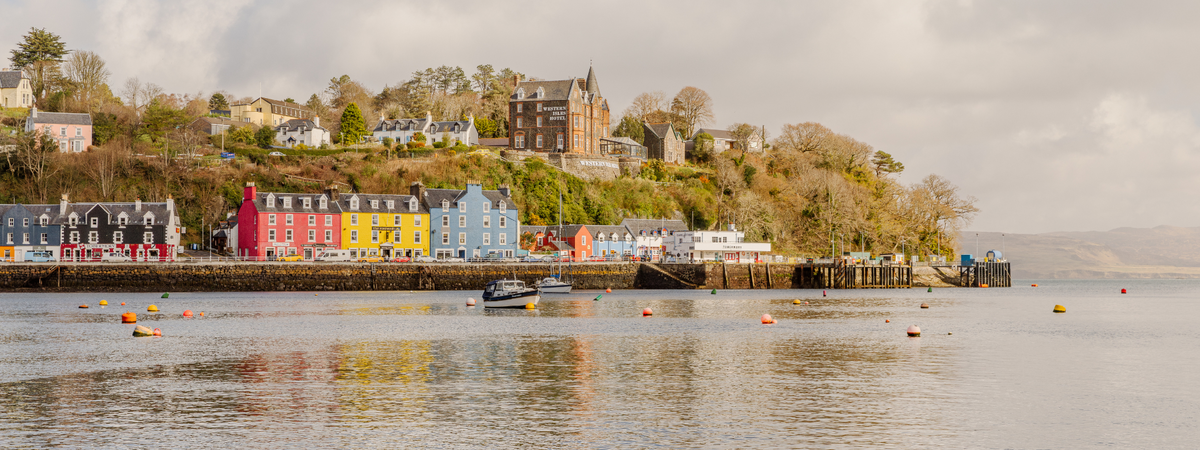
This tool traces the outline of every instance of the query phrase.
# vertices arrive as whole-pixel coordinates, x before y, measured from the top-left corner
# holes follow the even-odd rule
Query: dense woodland
[[[756,134],[769,142],[765,153],[716,152],[701,137],[683,167],[648,161],[640,174],[609,181],[582,180],[535,159],[512,161],[462,148],[394,146],[389,142],[284,151],[285,157],[266,156],[274,133],[246,127],[211,137],[192,132],[185,125],[214,109],[228,109],[229,103],[251,99],[226,92],[171,94],[146,79],[127,78],[114,95],[103,59],[87,51],[71,51],[52,33],[34,28],[17,46],[10,61],[31,76],[39,110],[92,113],[95,146],[82,154],[60,154],[52,143],[18,132],[27,110],[0,110],[5,156],[0,162],[0,203],[53,203],[64,193],[74,201],[161,201],[172,195],[188,229],[184,242],[201,242],[206,231],[239,205],[243,183],[254,180],[261,190],[315,192],[334,182],[359,192],[407,193],[409,184],[418,180],[431,187],[461,187],[469,180],[481,180],[487,189],[510,185],[524,224],[538,225],[558,223],[558,195],[563,193],[563,223],[616,224],[626,217],[683,219],[697,229],[714,229],[733,222],[751,240],[772,242],[777,253],[812,256],[863,249],[877,253],[905,251],[910,254],[955,254],[958,232],[975,214],[974,199],[961,195],[953,184],[935,174],[907,187],[895,179],[905,166],[886,153],[815,123],[786,124],[773,139],[764,130],[739,122],[727,128],[738,140]],[[507,103],[516,71],[481,64],[470,77],[459,67],[429,68],[376,92],[345,75],[332,78],[326,90],[311,94],[305,104],[317,111],[330,131],[363,133],[382,115],[388,118],[421,117],[428,111],[439,121],[474,115],[482,136],[507,136]],[[660,92],[641,93],[613,125],[614,134],[642,140],[640,122],[671,122],[684,133],[712,124],[713,100],[701,88],[685,87],[669,100]],[[222,143],[239,158],[228,162],[214,157]]]

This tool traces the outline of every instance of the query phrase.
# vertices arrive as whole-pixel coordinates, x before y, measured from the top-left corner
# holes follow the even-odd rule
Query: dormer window
[[[322,209],[327,209],[328,207],[328,200],[325,196],[321,196],[319,200],[319,208]]]
[[[123,214],[117,218],[118,225],[127,225],[128,221],[128,218]]]
[[[282,200],[282,207],[286,209],[292,208],[291,207],[291,197],[283,197]]]
[[[154,225],[155,217],[151,214],[147,214],[144,218],[144,222],[146,226]]]
[[[387,200],[386,203],[386,208],[390,210],[395,208],[395,204],[394,200]]]
[[[412,211],[417,211],[417,207],[418,207],[416,200],[414,199],[415,200],[410,200],[409,205],[409,210]]]
[[[449,204],[448,200],[443,200],[441,205],[443,212],[448,212],[449,210]]]
[[[48,224],[48,217],[46,216],[42,216],[39,221],[40,225],[45,226],[49,225]]]
[[[518,100],[523,99],[524,99],[525,95],[525,91],[523,87],[518,89],[516,94]],[[520,104],[518,104],[518,109],[520,106]],[[519,109],[518,112],[520,112]]]
[[[266,198],[266,206],[269,208],[274,208],[275,206],[275,197],[273,194],[269,194]]]
[[[307,209],[311,209],[311,198],[306,197],[302,199],[303,207],[303,208]]]
[[[535,97],[538,98],[544,98],[545,96],[545,92],[543,87],[538,87]]]
[[[370,204],[372,209],[378,209],[379,205],[379,201],[377,200],[370,200]]]
[[[499,212],[502,213],[506,213],[506,202],[504,201],[500,201],[499,204]]]
[[[598,242],[602,242],[604,241],[604,237],[603,233],[599,233],[597,236],[596,241]]]
[[[78,223],[78,217],[74,215],[74,213],[70,216],[69,220],[69,224],[72,226],[76,226]]]
[[[358,198],[353,196],[350,200],[349,205],[350,203],[350,209],[354,210],[358,210],[359,204]]]

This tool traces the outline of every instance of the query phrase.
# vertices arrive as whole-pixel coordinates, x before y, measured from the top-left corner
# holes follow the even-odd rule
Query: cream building
[[[0,71],[0,107],[9,108],[28,108],[32,106],[34,97],[29,79],[20,71]]]
[[[230,115],[232,120],[239,122],[257,124],[255,125],[276,127],[294,119],[312,119],[315,115],[313,111],[305,106],[294,103],[260,97],[250,102],[236,103],[231,105]]]

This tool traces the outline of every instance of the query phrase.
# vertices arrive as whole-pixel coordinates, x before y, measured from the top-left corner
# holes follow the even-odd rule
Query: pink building
[[[89,114],[77,113],[55,113],[39,112],[35,106],[30,111],[30,115],[26,118],[25,132],[34,131],[48,135],[54,139],[58,145],[60,152],[66,153],[68,152],[79,153],[89,148],[93,144],[92,131],[92,120]]]
[[[330,200],[329,194],[266,193],[258,192],[253,182],[248,182],[244,190],[243,202],[238,213],[238,256],[250,260],[267,261],[290,255],[299,255],[310,262],[325,249],[339,248],[341,232],[341,209],[337,202]]]

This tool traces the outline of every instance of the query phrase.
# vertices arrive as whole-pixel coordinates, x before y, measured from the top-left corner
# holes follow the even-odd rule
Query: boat
[[[523,308],[530,303],[537,305],[540,298],[540,291],[536,288],[527,288],[522,280],[497,280],[488,283],[482,296],[484,308]]]
[[[547,277],[537,283],[537,286],[540,291],[544,293],[569,294],[572,288],[572,283],[568,282],[564,282],[555,277]]]

